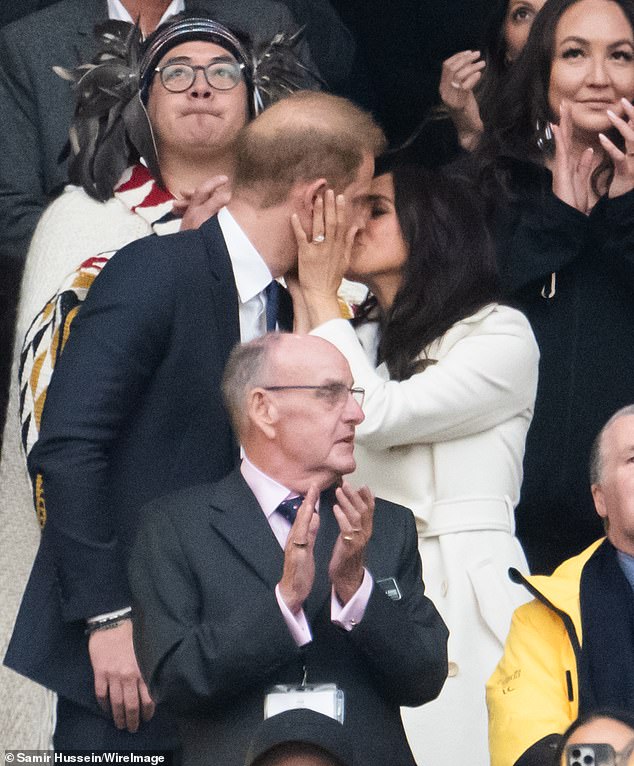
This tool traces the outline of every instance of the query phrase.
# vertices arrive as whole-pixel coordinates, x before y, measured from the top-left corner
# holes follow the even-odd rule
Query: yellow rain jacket
[[[492,766],[513,766],[528,749],[548,735],[562,734],[578,714],[578,654],[581,644],[581,619],[579,601],[580,578],[585,564],[601,543],[601,538],[580,554],[563,562],[551,576],[523,576],[515,572],[512,579],[525,585],[536,599],[515,610],[502,658],[487,684],[487,701],[489,716],[489,742]]]

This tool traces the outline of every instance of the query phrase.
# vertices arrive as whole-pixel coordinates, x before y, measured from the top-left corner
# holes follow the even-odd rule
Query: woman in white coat
[[[500,657],[513,610],[526,598],[506,575],[510,565],[526,572],[526,561],[514,533],[514,507],[519,499],[525,438],[531,420],[537,382],[538,350],[530,325],[520,312],[496,302],[497,278],[493,251],[474,194],[443,175],[398,165],[374,180],[369,223],[363,231],[346,230],[345,200],[329,191],[315,205],[312,241],[308,241],[297,219],[293,222],[300,252],[298,283],[291,283],[298,331],[310,331],[332,342],[348,358],[356,385],[366,388],[365,420],[357,429],[355,482],[369,485],[377,495],[410,507],[416,516],[426,589],[450,629],[448,679],[439,699],[418,709],[403,709],[404,723],[417,761],[422,764],[485,766],[489,765],[484,684]],[[371,291],[352,324],[338,318],[336,292],[342,275],[365,283]]]

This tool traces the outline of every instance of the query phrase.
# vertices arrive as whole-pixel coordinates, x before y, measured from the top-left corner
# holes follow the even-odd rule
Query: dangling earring
[[[542,121],[538,119],[535,126],[536,132],[536,143],[539,150],[546,154],[552,154],[554,151],[554,145],[552,129],[549,121],[542,122]]]

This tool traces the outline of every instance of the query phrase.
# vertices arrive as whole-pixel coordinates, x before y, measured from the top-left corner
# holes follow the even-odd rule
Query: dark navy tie
[[[290,498],[283,501],[276,509],[291,525],[295,522],[297,513],[304,499],[302,495]]]
[[[264,290],[266,298],[266,326],[267,332],[276,330],[277,326],[277,318],[279,299],[279,294],[280,284],[274,279]]]

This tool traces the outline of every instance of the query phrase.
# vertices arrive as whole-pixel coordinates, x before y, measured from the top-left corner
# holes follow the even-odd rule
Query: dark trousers
[[[141,722],[139,730],[135,733],[117,729],[112,719],[98,714],[65,698],[58,698],[57,709],[57,721],[53,738],[54,751],[65,750],[163,750],[176,751],[178,747],[178,739],[173,721],[169,720],[162,709],[158,708],[153,718],[148,722]]]

